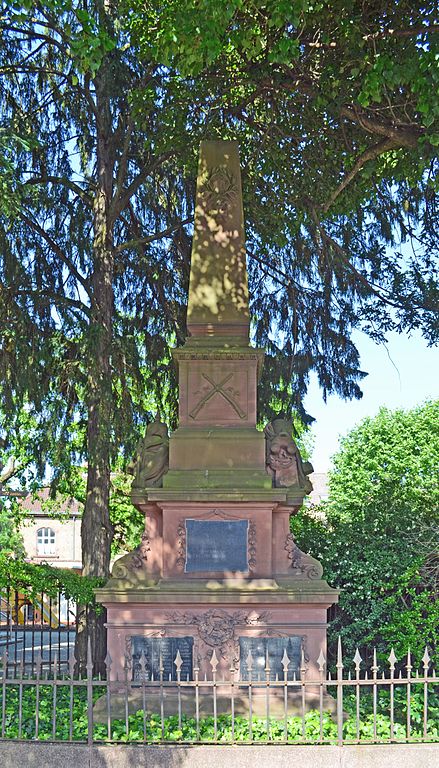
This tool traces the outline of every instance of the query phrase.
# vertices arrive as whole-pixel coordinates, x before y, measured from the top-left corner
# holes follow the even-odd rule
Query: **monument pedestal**
[[[311,487],[307,475],[313,469],[303,461],[292,437],[292,425],[279,417],[262,432],[257,429],[257,383],[263,360],[263,351],[250,347],[248,297],[238,147],[232,142],[203,142],[201,151],[188,307],[188,341],[173,353],[179,368],[179,427],[168,440],[165,424],[151,423],[138,449],[131,501],[145,514],[145,529],[140,547],[117,561],[108,584],[96,593],[107,609],[108,644],[113,679],[122,678],[128,662],[130,680],[177,679],[175,658],[181,654],[181,679],[211,678],[213,667],[225,681],[237,674],[239,679],[284,679],[283,656],[288,656],[288,679],[300,678],[303,663],[318,680],[317,660],[321,651],[326,652],[326,610],[337,600],[338,593],[324,582],[319,562],[299,551],[290,532],[290,516],[296,512]]]
[[[213,501],[178,501],[170,498],[166,489],[150,489],[150,497],[160,497],[136,503],[144,511],[147,524],[140,548],[116,561],[110,581],[98,594],[107,609],[108,648],[112,661],[112,675],[121,679],[127,658],[132,660],[131,676],[135,679],[139,676],[138,662],[143,649],[146,658],[148,679],[158,679],[160,654],[163,661],[165,678],[176,679],[175,657],[178,649],[183,659],[182,676],[192,679],[195,665],[201,676],[211,676],[211,660],[214,649],[218,660],[218,673],[228,679],[232,661],[236,665],[243,680],[246,674],[245,660],[250,650],[255,660],[253,675],[263,674],[268,653],[272,678],[282,678],[281,658],[285,649],[290,660],[289,672],[299,678],[302,649],[310,673],[318,674],[317,659],[321,651],[326,652],[327,609],[338,595],[322,579],[322,569],[317,560],[299,551],[289,530],[289,517],[294,509],[285,505],[285,490],[274,489],[252,494],[259,500],[243,500],[246,491],[223,491],[220,509],[216,491],[208,490]]]

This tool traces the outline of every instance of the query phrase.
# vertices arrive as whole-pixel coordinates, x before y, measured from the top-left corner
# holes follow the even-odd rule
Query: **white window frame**
[[[54,555],[56,550],[55,548],[56,536],[55,532],[52,528],[48,527],[42,527],[37,530],[37,556]]]

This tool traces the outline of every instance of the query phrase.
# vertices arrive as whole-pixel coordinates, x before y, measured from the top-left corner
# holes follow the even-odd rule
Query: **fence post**
[[[343,671],[342,650],[341,639],[339,635],[338,641],[337,660],[336,666],[337,672],[337,742],[339,746],[343,746]]]
[[[92,745],[93,741],[93,665],[91,647],[91,640],[88,636],[87,647],[87,660],[86,664],[87,684],[87,721],[88,725],[87,730],[87,741],[88,745]]]

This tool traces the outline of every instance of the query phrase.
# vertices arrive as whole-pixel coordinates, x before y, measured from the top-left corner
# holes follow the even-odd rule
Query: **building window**
[[[37,532],[37,555],[50,555],[55,553],[55,531],[48,527],[44,528],[40,528]]]

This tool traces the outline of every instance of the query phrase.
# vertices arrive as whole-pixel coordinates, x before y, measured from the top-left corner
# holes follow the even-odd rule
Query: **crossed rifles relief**
[[[234,375],[232,371],[218,383],[213,380],[209,375],[202,373],[202,377],[210,384],[212,388],[206,392],[206,393],[192,410],[189,414],[191,418],[195,419],[201,410],[212,398],[217,393],[223,396],[226,401],[230,404],[241,419],[245,418],[246,414],[233,397],[229,388],[225,390],[225,386]]]

